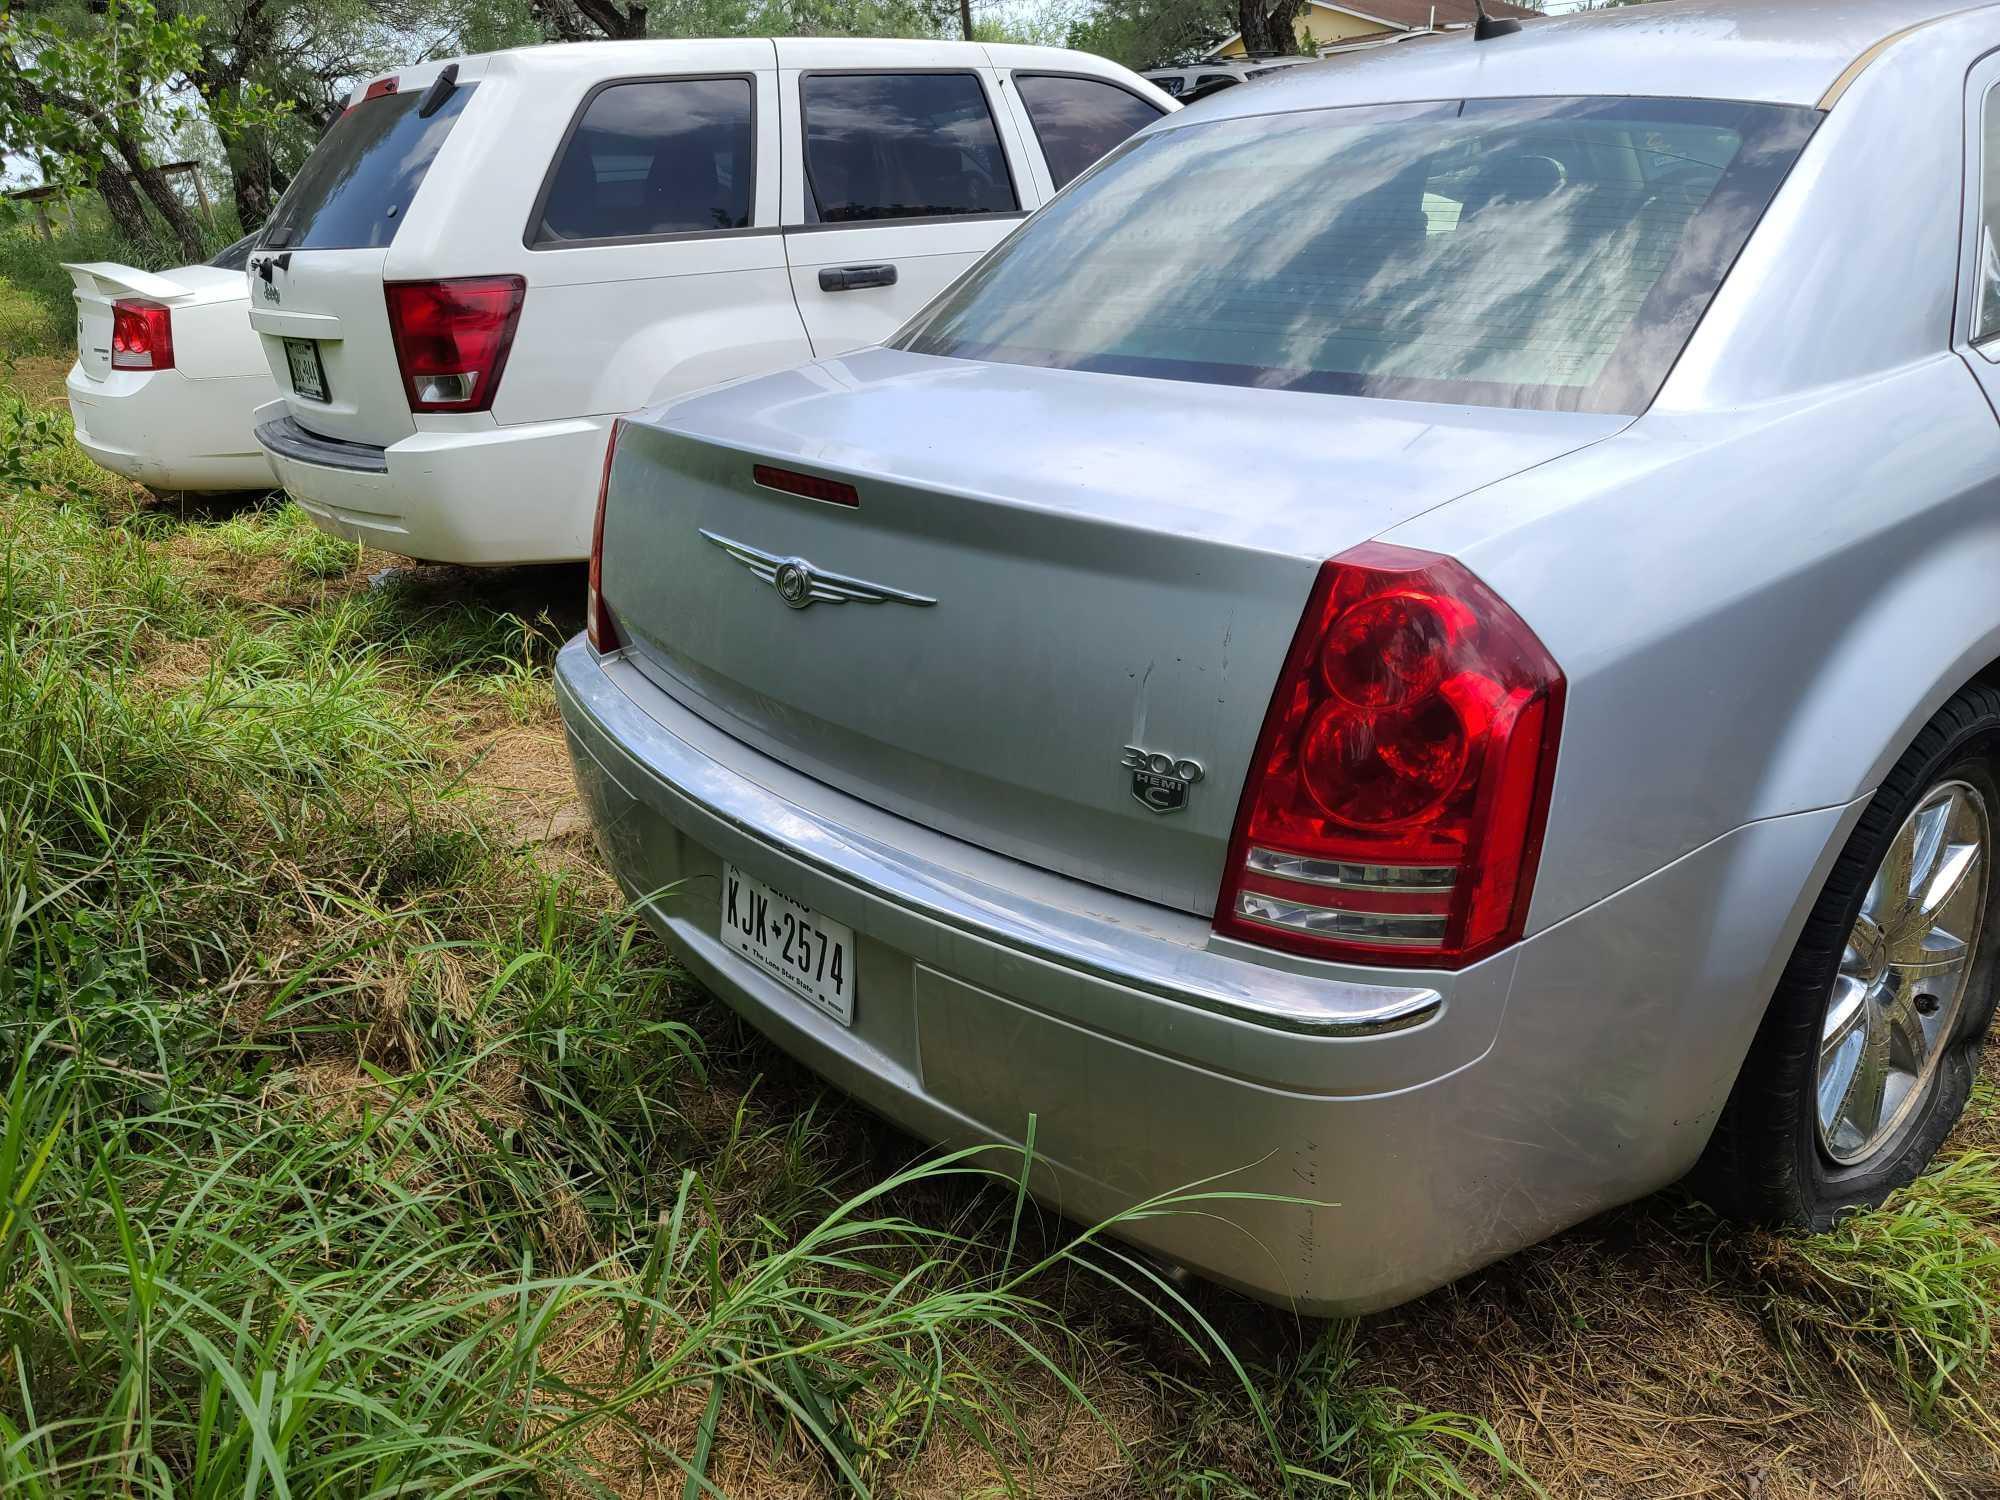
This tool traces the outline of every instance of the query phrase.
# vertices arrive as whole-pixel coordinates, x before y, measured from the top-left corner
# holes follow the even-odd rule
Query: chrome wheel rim
[[[1876,1153],[1901,1127],[1922,1098],[1956,1025],[1978,945],[1985,903],[1991,838],[1987,809],[1978,791],[1960,780],[1934,786],[1898,830],[1871,882],[1847,941],[1825,1008],[1817,1075],[1816,1110],[1820,1148],[1836,1164],[1853,1165]]]

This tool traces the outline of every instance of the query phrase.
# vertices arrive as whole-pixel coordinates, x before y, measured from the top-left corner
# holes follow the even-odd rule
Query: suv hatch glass
[[[418,88],[364,100],[350,107],[326,134],[274,211],[261,241],[265,249],[323,249],[384,247],[391,243],[434,158],[478,86],[461,83],[427,119],[417,114],[425,91]]]

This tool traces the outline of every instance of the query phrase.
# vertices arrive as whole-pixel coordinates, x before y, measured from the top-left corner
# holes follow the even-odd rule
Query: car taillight
[[[1277,686],[1242,795],[1214,925],[1225,936],[1316,957],[1402,966],[1461,968],[1522,935],[1548,810],[1565,689],[1560,669],[1521,619],[1460,563],[1440,556],[1370,542],[1323,565]]]
[[[603,538],[609,482],[617,444],[625,422],[622,417],[614,419],[607,444],[596,507],[589,564],[586,603],[586,635],[593,648],[602,655],[620,649],[621,642],[602,596],[601,585]]]
[[[118,369],[161,370],[174,368],[175,362],[170,309],[162,304],[146,299],[116,299],[112,305],[113,316],[111,366]]]
[[[389,325],[412,412],[483,411],[490,409],[511,346],[524,297],[524,277],[512,275],[385,284]]]

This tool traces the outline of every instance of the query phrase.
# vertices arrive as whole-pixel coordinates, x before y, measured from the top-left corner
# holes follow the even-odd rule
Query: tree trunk
[[[613,0],[573,0],[577,11],[608,39],[643,39],[647,33],[647,5],[629,2],[622,12]]]
[[[1239,0],[1239,27],[1243,46],[1249,55],[1295,54],[1300,50],[1294,22],[1300,8],[1300,0]]]
[[[232,194],[240,227],[246,232],[256,229],[267,219],[282,189],[268,151],[263,142],[242,141],[224,146],[231,177]]]
[[[136,144],[128,139],[120,139],[117,146],[130,174],[140,191],[161,217],[179,250],[189,264],[205,260],[207,254],[205,236],[190,212],[172,191],[156,168],[145,164]]]
[[[959,6],[964,41],[974,41],[974,24],[971,5],[971,0],[959,0]]]
[[[247,131],[224,131],[222,121],[235,121],[242,97],[242,81],[236,64],[225,64],[212,52],[204,52],[204,77],[197,85],[224,149],[239,226],[246,231],[256,229],[269,215],[283,186],[271,154],[268,128],[256,125]],[[248,43],[238,38],[239,51]]]
[[[114,225],[122,237],[136,246],[144,247],[154,239],[154,231],[130,177],[115,164],[105,161],[99,164],[95,177],[95,186],[104,200]]]

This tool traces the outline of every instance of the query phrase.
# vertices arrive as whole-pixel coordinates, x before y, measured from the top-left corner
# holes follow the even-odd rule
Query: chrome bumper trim
[[[769,790],[676,733],[671,723],[683,722],[692,735],[711,740],[723,737],[615,656],[599,659],[580,638],[563,649],[556,674],[559,701],[573,734],[586,727],[654,778],[652,804],[691,837],[726,856],[707,826],[714,823],[809,866],[828,877],[976,938],[1161,999],[1268,1029],[1319,1036],[1364,1037],[1416,1028],[1440,1014],[1444,1002],[1437,990],[1393,979],[1376,984],[1273,967],[1159,935],[1140,925],[1037,899],[873,835]],[[1150,909],[1143,903],[1035,870],[1035,883],[1073,883],[1085,907],[1129,905],[1137,918]],[[907,828],[910,844],[935,844],[941,853],[959,842],[857,803],[880,826]],[[660,703],[657,717],[626,692],[625,683]],[[767,759],[753,748],[729,741],[741,763]],[[854,800],[827,787],[825,804]]]

